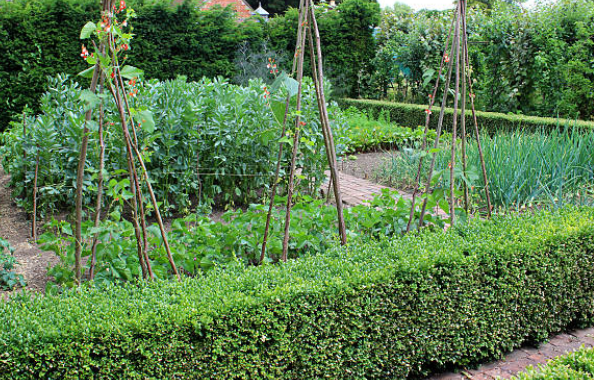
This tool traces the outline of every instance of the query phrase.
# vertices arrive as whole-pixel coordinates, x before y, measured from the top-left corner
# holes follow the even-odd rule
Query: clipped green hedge
[[[511,130],[519,128],[536,130],[543,128],[555,128],[568,126],[581,128],[594,129],[594,122],[576,120],[505,114],[499,113],[476,111],[479,129],[488,131]],[[388,113],[391,121],[404,126],[414,127],[425,124],[427,106],[415,104],[400,103],[361,99],[341,99],[337,102],[343,108],[354,107],[367,112],[370,116],[377,118],[381,112]],[[452,124],[453,108],[446,108],[444,120],[444,128],[450,131]],[[432,109],[431,128],[436,129],[440,107],[434,105]],[[467,126],[473,128],[474,124],[471,111],[466,111]]]
[[[586,208],[505,217],[444,232],[410,234],[392,241],[368,245],[356,245],[280,265],[244,268],[238,266],[210,272],[206,277],[168,283],[137,284],[103,289],[83,289],[55,297],[22,298],[0,304],[0,379],[65,379],[82,378],[171,379],[176,378],[251,379],[402,379],[455,365],[461,366],[496,357],[527,341],[540,341],[569,326],[592,324],[594,315],[594,209]]]
[[[535,368],[531,368],[525,372],[514,377],[510,380],[590,380],[594,379],[594,348],[582,349],[552,360],[545,365]]]
[[[97,21],[100,17],[100,0],[15,0],[11,1],[0,1],[0,97],[2,104],[0,108],[0,131],[4,130],[15,113],[20,115],[25,105],[39,113],[41,96],[46,90],[49,78],[63,73],[74,76],[89,66],[80,56],[82,42],[79,37],[81,29],[87,21]],[[189,0],[184,1],[178,6],[169,1],[127,0],[127,6],[134,9],[138,17],[131,22],[135,36],[130,47],[128,63],[144,70],[146,77],[164,80],[185,74],[191,82],[206,76],[210,78],[220,75],[231,77],[235,72],[234,60],[238,44],[244,41],[258,41],[262,39],[262,27],[254,22],[237,23],[233,12],[229,9],[201,11]],[[86,79],[78,77],[76,79],[88,84]]]

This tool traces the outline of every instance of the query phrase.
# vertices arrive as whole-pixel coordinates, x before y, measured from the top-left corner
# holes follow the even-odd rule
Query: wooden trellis
[[[281,260],[286,261],[288,253],[288,245],[290,232],[291,212],[294,190],[294,181],[296,169],[296,160],[299,150],[300,118],[303,72],[306,46],[309,46],[313,81],[315,88],[321,126],[323,134],[326,154],[330,170],[330,178],[335,196],[339,231],[341,244],[346,244],[346,230],[343,213],[343,207],[338,174],[335,148],[326,105],[323,84],[323,69],[320,36],[313,3],[311,0],[300,0],[299,11],[297,40],[293,64],[292,75],[296,75],[298,86],[296,105],[296,116],[294,120],[295,129],[293,140],[291,162],[288,183],[283,243]],[[284,143],[280,144],[275,176],[271,188],[271,194],[261,251],[260,262],[265,259],[270,222],[278,182]],[[289,112],[290,102],[289,95],[286,101],[281,137],[285,135]]]
[[[454,194],[456,158],[456,145],[458,130],[458,118],[460,118],[461,136],[461,154],[462,172],[466,177],[467,169],[466,140],[466,114],[467,90],[468,85],[474,131],[474,135],[477,142],[482,174],[485,184],[485,192],[487,207],[487,216],[491,216],[491,204],[488,180],[481,143],[474,101],[475,96],[472,90],[471,70],[468,49],[468,43],[466,21],[466,0],[459,0],[456,6],[456,10],[451,24],[434,89],[430,96],[425,125],[423,142],[421,148],[423,152],[427,150],[427,142],[432,108],[436,99],[441,76],[447,63],[447,71],[436,133],[427,180],[423,190],[423,202],[418,227],[422,227],[428,200],[427,196],[431,190],[431,182],[433,178],[438,147],[443,128],[444,116],[453,72],[454,70],[455,81],[453,94],[454,98],[454,108],[452,128],[451,157],[449,168],[450,175],[449,202],[450,213],[449,217],[451,227],[455,222],[455,203]],[[407,231],[410,231],[416,207],[415,202],[420,189],[423,170],[424,155],[422,155],[419,162]],[[469,190],[466,181],[462,181],[464,209],[469,212]]]
[[[116,0],[101,0],[101,17],[105,32],[96,51],[98,55],[109,57],[111,62],[109,67],[104,67],[99,59],[94,66],[90,89],[91,94],[97,93],[98,87],[107,89],[112,96],[119,113],[123,137],[126,149],[131,192],[132,223],[134,227],[138,256],[143,278],[154,279],[148,252],[148,236],[142,188],[143,179],[151,200],[159,227],[169,263],[175,276],[180,279],[180,274],[174,262],[156,197],[154,193],[142,155],[139,150],[136,129],[137,124],[131,111],[118,57],[119,48],[110,27],[115,20],[117,7]],[[82,198],[84,171],[87,153],[88,139],[90,131],[87,124],[93,119],[93,109],[91,108],[86,112],[76,181],[75,250],[75,281],[80,284],[82,277]],[[99,107],[99,119],[100,166],[98,182],[98,194],[96,202],[95,227],[99,225],[101,218],[101,211],[103,184],[103,174],[105,151],[105,145],[103,140],[104,122],[103,106]],[[98,235],[96,232],[92,245],[90,277],[93,278],[95,270]],[[125,9],[125,1],[120,1],[119,11]]]

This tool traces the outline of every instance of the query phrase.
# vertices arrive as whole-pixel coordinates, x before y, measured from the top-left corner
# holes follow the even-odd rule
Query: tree
[[[396,1],[392,7],[386,7],[385,12],[390,12],[394,14],[396,16],[400,17],[414,12],[413,8],[401,2],[397,1]]]

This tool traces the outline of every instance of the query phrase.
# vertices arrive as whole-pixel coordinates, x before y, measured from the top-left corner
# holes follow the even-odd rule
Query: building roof
[[[202,9],[206,10],[218,5],[224,8],[230,5],[237,13],[237,17],[241,20],[246,19],[250,17],[254,14],[254,9],[244,0],[206,0]]]
[[[260,2],[258,7],[254,12],[258,14],[263,17],[269,16],[269,12],[268,12],[261,6],[261,2]]]

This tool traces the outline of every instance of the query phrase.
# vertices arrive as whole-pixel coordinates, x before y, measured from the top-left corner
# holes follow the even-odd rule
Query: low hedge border
[[[536,368],[531,368],[524,372],[509,380],[590,380],[594,379],[594,348],[582,348],[582,349],[554,359],[548,362],[547,365],[543,365]]]
[[[278,265],[246,268],[236,266],[215,270],[203,277],[176,282],[163,282],[74,290],[57,297],[21,296],[9,302],[0,302],[0,379],[65,379],[84,378],[107,379],[207,379],[404,379],[455,366],[463,366],[498,357],[528,341],[543,341],[552,333],[571,327],[590,325],[594,320],[594,208],[574,208],[559,211],[503,217],[450,230],[407,235],[391,241],[348,247]]]
[[[567,126],[590,129],[594,129],[594,122],[575,120],[516,115],[476,111],[479,128],[492,132],[503,130],[510,130],[521,128],[532,130],[563,127]],[[427,106],[412,104],[360,99],[339,99],[338,103],[342,109],[354,107],[367,112],[371,116],[375,118],[382,112],[389,112],[390,120],[403,126],[414,127],[425,124]],[[453,108],[446,108],[444,119],[444,129],[449,130],[452,124]],[[435,106],[432,108],[433,116],[429,127],[436,129],[440,107]],[[466,125],[472,127],[474,124],[471,111],[466,111]]]

